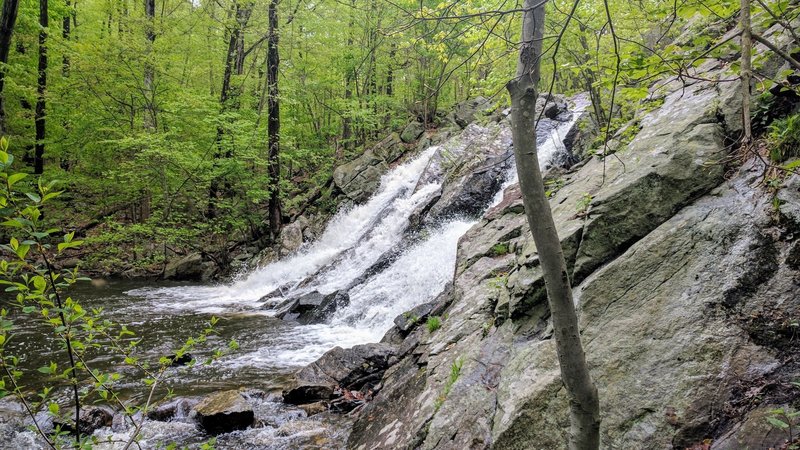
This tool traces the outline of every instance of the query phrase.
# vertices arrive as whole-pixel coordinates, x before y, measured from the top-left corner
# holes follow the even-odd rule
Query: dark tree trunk
[[[344,149],[349,150],[353,148],[353,141],[352,120],[350,112],[350,103],[353,94],[352,85],[354,78],[352,60],[346,68],[345,79],[345,91],[344,96],[346,105],[344,109],[344,114],[342,120],[342,138]],[[353,42],[354,14],[355,0],[351,1],[350,18],[348,26],[347,49],[352,48]],[[341,159],[344,155],[337,153],[337,159]]]
[[[46,134],[46,101],[47,79],[47,67],[48,63],[47,54],[47,29],[49,20],[48,13],[48,4],[47,0],[40,0],[39,3],[40,8],[39,21],[41,28],[39,35],[38,70],[37,95],[37,100],[35,110],[35,131],[34,174],[43,174],[44,163],[43,159],[45,148],[44,141]]]
[[[268,167],[270,198],[269,203],[269,223],[271,235],[276,238],[282,227],[282,217],[280,199],[280,109],[278,81],[278,72],[280,59],[278,45],[279,45],[277,0],[270,0],[269,9],[268,52],[267,61],[268,103]]]
[[[70,37],[71,29],[71,19],[72,13],[71,8],[72,8],[70,0],[66,0],[67,14],[63,17],[62,24],[62,37],[65,41],[69,41]],[[67,50],[64,54],[62,58],[62,73],[64,77],[69,76],[70,68],[71,64],[69,55]]]
[[[516,76],[507,86],[512,101],[511,122],[515,156],[525,210],[543,272],[553,326],[556,348],[562,379],[569,402],[571,426],[569,436],[569,450],[595,450],[599,448],[599,433],[600,423],[598,394],[589,372],[584,353],[568,272],[539,167],[536,143],[536,120],[535,107],[537,96],[536,87],[540,77],[540,61],[544,28],[544,5],[537,0],[525,0],[520,52]]]
[[[156,38],[155,27],[155,0],[144,0],[146,23],[146,38],[148,42],[144,74],[144,90],[145,100],[143,126],[147,130],[154,131],[157,126],[157,120],[155,102],[154,77],[154,67],[150,59],[153,45]]]
[[[4,99],[4,85],[6,69],[11,43],[11,39],[18,13],[19,0],[4,0],[2,10],[0,13],[0,134],[6,134],[6,119]]]

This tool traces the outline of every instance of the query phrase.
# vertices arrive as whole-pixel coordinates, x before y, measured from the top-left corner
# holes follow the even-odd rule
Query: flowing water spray
[[[328,324],[291,327],[276,336],[268,330],[264,330],[266,344],[225,362],[233,366],[277,366],[292,367],[309,363],[334,346],[346,347],[367,342],[377,342],[391,326],[395,317],[437,296],[452,277],[458,240],[477,220],[450,219],[432,229],[424,230],[421,237],[383,270],[353,285],[375,262],[402,242],[412,212],[433,193],[441,188],[439,180],[415,187],[430,160],[440,148],[431,147],[414,159],[392,170],[383,177],[379,190],[368,202],[337,214],[317,241],[306,245],[293,255],[257,269],[229,285],[136,290],[130,293],[147,297],[157,309],[190,310],[218,314],[240,312],[271,314],[274,304],[263,301],[262,297],[279,289],[283,296],[298,296],[315,290],[325,294],[349,287],[350,304],[336,311]],[[587,104],[579,98],[571,119],[551,128],[539,146],[540,165],[545,169],[559,151],[565,151],[563,141]],[[500,203],[505,188],[517,182],[517,175],[512,163],[502,189],[496,194],[492,205]]]

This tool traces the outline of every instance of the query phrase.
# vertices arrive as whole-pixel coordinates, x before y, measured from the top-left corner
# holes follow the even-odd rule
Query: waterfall
[[[315,290],[325,294],[348,288],[350,303],[336,311],[328,324],[297,326],[285,329],[278,336],[270,335],[269,345],[260,346],[256,351],[234,357],[228,364],[256,366],[260,364],[294,366],[309,363],[334,346],[346,347],[362,343],[378,341],[391,326],[396,316],[436,297],[452,278],[458,240],[478,220],[453,217],[425,230],[382,270],[367,277],[364,273],[386,253],[404,244],[410,215],[435,192],[441,189],[441,180],[420,180],[431,158],[442,149],[434,146],[384,175],[378,190],[366,203],[339,212],[316,241],[306,244],[293,255],[256,269],[230,284],[214,286],[199,286],[141,289],[129,293],[148,298],[154,307],[164,310],[188,310],[216,314],[239,312],[270,315],[274,313],[275,300],[263,300],[264,296],[277,290],[286,297],[295,297]],[[541,167],[547,168],[555,154],[563,150],[563,140],[578,119],[587,102],[578,98],[570,120],[556,123],[540,138],[539,155]],[[502,200],[503,189],[518,181],[516,171],[512,163],[503,186],[494,197],[494,205]]]

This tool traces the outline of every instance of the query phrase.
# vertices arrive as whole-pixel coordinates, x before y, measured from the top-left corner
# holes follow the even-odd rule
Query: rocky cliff
[[[601,397],[603,448],[687,448],[707,440],[714,449],[759,448],[780,444],[787,436],[767,426],[765,412],[798,399],[790,382],[800,377],[796,356],[799,270],[798,174],[787,178],[774,194],[762,186],[765,169],[760,159],[734,153],[732,145],[741,127],[739,84],[707,82],[726,73],[726,67],[710,62],[699,68],[697,80],[668,80],[652,87],[650,99],[664,103],[638,119],[639,133],[611,157],[587,159],[556,179],[551,205],[572,276],[587,357]],[[395,361],[375,389],[379,393],[359,412],[347,446],[356,449],[393,448],[447,449],[452,448],[543,449],[564,448],[568,423],[566,397],[559,374],[541,271],[516,186],[510,186],[498,203],[460,241],[452,287],[416,319],[432,310],[441,315],[441,328],[421,326],[423,319],[391,329],[383,342],[395,346]],[[780,68],[781,62],[761,49],[766,67]]]

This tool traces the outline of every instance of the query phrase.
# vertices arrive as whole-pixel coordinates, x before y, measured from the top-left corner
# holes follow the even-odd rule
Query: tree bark
[[[154,77],[154,67],[150,59],[154,42],[156,38],[155,27],[155,0],[144,0],[146,21],[146,34],[147,44],[146,59],[144,73],[144,87],[145,103],[143,125],[146,130],[153,131],[157,128],[157,120],[155,102]]]
[[[741,0],[740,18],[741,38],[741,74],[743,133],[742,144],[745,147],[749,146],[752,140],[751,110],[750,107],[751,95],[750,88],[752,73],[751,67],[752,49],[752,34],[751,21],[750,0]]]
[[[525,0],[521,45],[516,77],[506,85],[512,101],[511,122],[515,156],[524,206],[543,272],[554,331],[556,347],[562,378],[569,400],[571,426],[569,436],[569,449],[574,450],[587,450],[599,448],[599,433],[600,423],[598,394],[590,375],[582,345],[579,326],[565,260],[544,187],[538,161],[535,126],[536,122],[535,106],[537,95],[536,87],[540,77],[540,63],[544,25],[544,6],[536,0]]]
[[[66,4],[67,12],[62,20],[62,37],[65,42],[70,40],[71,26],[72,6],[70,0],[66,0]],[[69,54],[67,49],[64,54],[62,58],[62,74],[65,78],[69,76],[70,68],[71,64]]]
[[[252,2],[242,7],[237,1],[233,7],[234,28],[232,29],[228,38],[228,47],[226,52],[220,99],[220,108],[223,113],[232,109],[240,109],[240,89],[231,84],[233,74],[242,75],[244,70],[245,51],[244,46],[244,31],[252,11]],[[209,202],[207,210],[208,217],[212,218],[216,217],[216,202],[230,187],[228,182],[221,190],[219,179],[215,177],[211,182],[209,193]],[[214,158],[229,158],[233,156],[232,148],[224,148],[223,141],[226,130],[222,124],[217,127],[216,142],[217,149]]]
[[[41,29],[39,33],[38,67],[37,100],[35,110],[35,139],[34,166],[34,174],[42,174],[44,166],[43,156],[45,149],[44,141],[46,134],[46,101],[47,79],[47,67],[48,63],[47,54],[47,31],[49,20],[47,0],[40,0],[39,5],[40,9],[39,22]]]
[[[267,65],[268,100],[268,168],[270,197],[269,202],[269,222],[271,235],[275,238],[281,230],[282,224],[282,216],[280,200],[280,108],[278,82],[278,72],[280,60],[279,55],[279,45],[277,0],[270,0],[268,12],[269,29]]]
[[[4,0],[2,10],[0,13],[0,134],[5,134],[7,130],[4,100],[4,83],[9,54],[11,43],[11,39],[18,13],[19,0]]]

